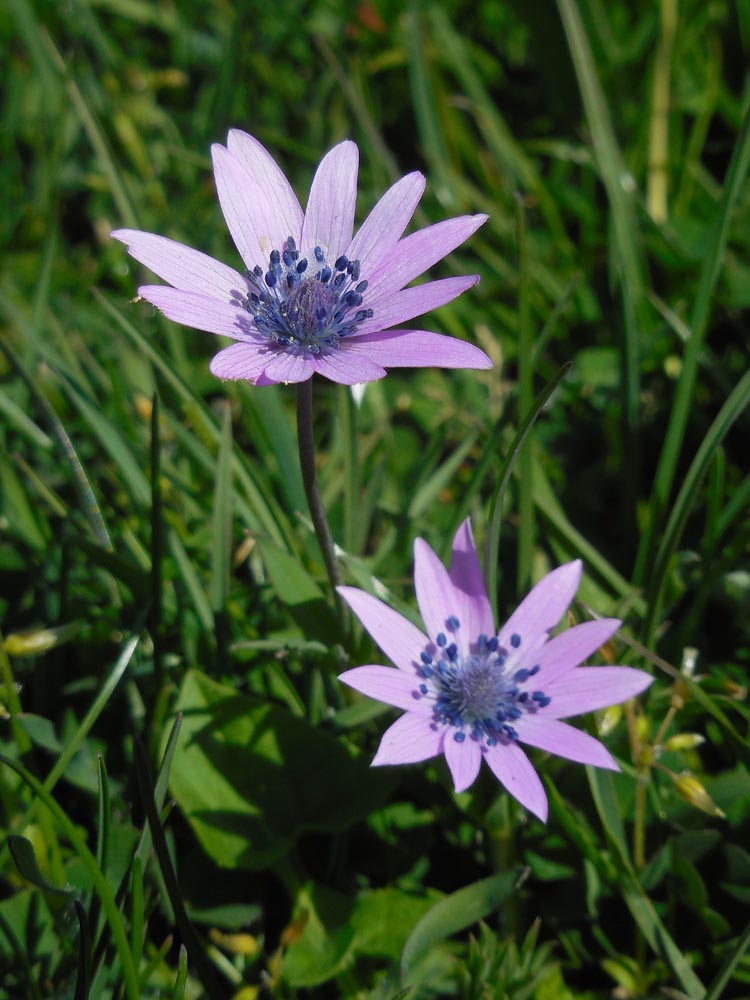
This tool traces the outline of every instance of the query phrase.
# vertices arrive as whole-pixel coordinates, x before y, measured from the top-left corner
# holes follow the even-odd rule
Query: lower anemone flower
[[[446,278],[406,289],[407,285],[461,244],[487,219],[486,215],[454,217],[401,238],[423,193],[426,179],[418,172],[406,175],[384,194],[353,236],[359,151],[352,141],[343,141],[326,154],[315,172],[305,213],[279,166],[257,140],[240,130],[231,130],[225,147],[217,143],[211,148],[218,196],[226,222],[246,268],[243,274],[198,251],[158,235],[123,228],[110,234],[127,245],[130,254],[169,284],[140,286],[139,294],[174,321],[237,341],[214,356],[210,370],[220,378],[262,384],[305,382],[316,372],[340,384],[365,383],[385,376],[387,367],[491,368],[493,364],[483,351],[458,339],[421,330],[400,328],[400,324],[449,302],[480,280],[477,275]]]
[[[622,702],[642,692],[653,680],[646,672],[623,666],[579,666],[612,636],[622,622],[611,618],[582,623],[550,638],[576,593],[583,568],[579,559],[551,571],[532,590],[497,633],[468,519],[460,527],[454,539],[450,571],[446,570],[428,544],[420,538],[415,541],[415,584],[417,600],[427,634],[367,592],[348,587],[337,588],[369,633],[397,668],[369,664],[344,672],[339,679],[360,692],[406,711],[383,735],[373,765],[415,763],[444,753],[457,792],[467,789],[476,778],[483,758],[504,787],[525,807],[545,822],[549,808],[542,783],[520,744],[526,744],[581,763],[619,771],[618,764],[600,741],[560,720]]]

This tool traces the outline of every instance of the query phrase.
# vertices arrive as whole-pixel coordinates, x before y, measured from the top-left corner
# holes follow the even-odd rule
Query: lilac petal
[[[173,321],[201,330],[230,337],[235,340],[259,344],[260,339],[247,312],[204,294],[189,292],[162,285],[139,286],[138,292],[141,297],[155,306]]]
[[[479,743],[471,738],[466,738],[460,742],[456,741],[453,732],[449,729],[446,733],[443,747],[446,760],[450,769],[456,792],[462,792],[470,786],[476,778],[481,764],[482,756]]]
[[[580,560],[576,560],[557,568],[548,574],[531,590],[501,629],[499,635],[500,645],[506,649],[511,648],[511,636],[516,635],[521,637],[520,655],[524,654],[525,649],[535,647],[545,638],[547,633],[558,624],[572,601],[578,588],[582,572],[582,564]]]
[[[459,617],[455,591],[447,570],[425,540],[417,538],[414,544],[414,581],[418,606],[428,634],[433,641],[439,634],[444,633],[453,638],[452,631],[448,623],[451,617]],[[465,651],[463,630],[459,630],[455,641],[462,641],[461,651]]]
[[[435,756],[442,750],[443,732],[427,717],[408,712],[393,723],[384,733],[375,757],[372,762],[373,766],[404,764],[420,762]]]
[[[210,363],[210,370],[216,376],[225,380],[245,380],[251,383],[255,383],[258,377],[269,362],[269,349],[264,346],[260,346],[244,343],[238,343],[224,349],[214,356]]]
[[[371,665],[351,669],[339,675],[338,679],[363,694],[396,707],[421,715],[432,715],[434,699],[421,694],[419,690],[419,681],[415,672],[411,679],[402,671],[390,667]]]
[[[380,379],[386,375],[386,371],[381,366],[365,357],[354,355],[348,355],[345,343],[341,349],[318,355],[314,359],[315,370],[321,375],[340,384],[350,385],[369,382]]]
[[[550,684],[539,678],[539,685],[551,700],[550,705],[540,710],[540,716],[557,719],[565,718],[600,709],[623,702],[641,693],[653,682],[653,678],[644,671],[628,667],[579,667],[565,673]]]
[[[475,642],[481,633],[489,637],[494,634],[494,624],[492,610],[486,591],[472,532],[470,521],[468,517],[458,528],[453,543],[449,575],[453,588],[457,609],[456,614],[460,622],[462,636],[470,642]]]
[[[267,232],[269,245],[261,264],[265,264],[272,249],[281,249],[290,235],[297,241],[301,236],[303,221],[303,212],[296,196],[284,173],[262,144],[252,136],[240,130],[234,129],[229,131],[227,145],[230,153],[240,161],[254,180],[257,196],[254,208],[257,229]]]
[[[265,367],[263,371],[256,380],[256,385],[265,385],[283,383],[299,383],[311,378],[315,370],[313,356],[306,352],[293,353],[272,353],[271,359]]]
[[[512,795],[528,810],[538,817],[542,822],[546,822],[548,814],[548,805],[546,795],[541,780],[523,750],[514,743],[489,747],[484,757],[495,775],[508,792]]]
[[[352,260],[360,260],[363,276],[376,266],[381,258],[396,245],[409,222],[425,188],[425,179],[422,174],[415,172],[405,176],[391,186],[378,201],[359,229],[346,251],[346,255]]]
[[[325,250],[329,261],[335,261],[351,244],[357,191],[358,153],[357,145],[348,140],[340,143],[328,152],[319,165],[313,179],[303,223],[301,245],[305,251],[319,244]]]
[[[492,367],[492,360],[477,347],[455,338],[426,331],[408,330],[389,330],[352,337],[346,342],[347,350],[364,355],[384,367],[427,367],[488,369]]]
[[[251,270],[257,265],[267,269],[270,251],[275,248],[272,241],[277,238],[278,221],[271,218],[268,211],[267,194],[239,159],[220,144],[213,144],[212,151],[215,180],[221,208],[235,244],[247,268]],[[300,234],[292,232],[284,236],[292,235],[296,239]]]
[[[608,641],[621,625],[619,619],[600,619],[576,625],[555,636],[546,643],[541,650],[537,650],[530,660],[524,657],[523,666],[530,667],[536,664],[540,667],[538,682],[546,687],[552,682],[578,666]]]
[[[478,282],[478,274],[459,277],[443,279],[408,288],[394,294],[389,295],[375,308],[373,317],[360,325],[352,336],[356,337],[372,332],[379,332],[422,315],[451,301]],[[372,304],[368,295],[366,304],[369,308]]]
[[[127,229],[114,230],[110,235],[126,245],[129,254],[175,288],[200,293],[230,302],[237,302],[247,296],[247,284],[244,278],[235,270],[207,255],[175,241],[159,235]]]
[[[378,599],[361,590],[351,587],[341,586],[336,589],[358,617],[364,627],[382,650],[397,667],[413,676],[415,669],[420,663],[420,655],[428,644],[428,639],[419,629],[400,614]]]
[[[488,219],[486,215],[458,217],[442,221],[411,234],[403,239],[379,261],[369,280],[368,301],[378,301],[381,297],[400,289],[446,256],[462,243]]]
[[[592,765],[612,770],[619,770],[619,766],[604,745],[588,734],[555,719],[538,715],[527,714],[513,724],[520,741],[556,755],[579,763]]]

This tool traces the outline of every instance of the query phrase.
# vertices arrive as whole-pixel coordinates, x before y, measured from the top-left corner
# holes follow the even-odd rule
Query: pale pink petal
[[[349,355],[344,344],[339,349],[316,356],[314,360],[315,370],[321,375],[333,381],[341,384],[350,385],[369,382],[380,379],[386,375],[386,371],[378,364],[361,355]]]
[[[338,679],[363,694],[396,707],[422,715],[431,715],[434,707],[434,697],[426,696],[419,690],[420,681],[415,672],[412,678],[402,671],[390,667],[370,665],[351,669],[339,675]]]
[[[481,764],[482,754],[479,743],[469,737],[460,742],[456,741],[452,730],[448,729],[445,734],[443,749],[453,780],[456,792],[462,792],[470,786],[476,778]]]
[[[225,380],[245,380],[251,383],[255,383],[258,377],[269,362],[269,349],[264,346],[260,346],[244,343],[236,343],[224,349],[214,356],[210,363],[210,371],[216,376]]]
[[[237,302],[247,296],[247,284],[243,276],[233,269],[209,256],[180,243],[159,235],[127,229],[114,230],[110,235],[126,245],[129,254],[175,288],[203,294],[230,302]]]
[[[523,656],[525,650],[536,646],[545,638],[547,633],[558,624],[576,594],[582,574],[582,563],[578,559],[557,568],[545,576],[524,599],[502,628],[499,634],[500,647],[512,649],[511,637],[517,635],[522,642],[518,648],[519,656]]]
[[[376,298],[388,292],[395,292],[423,273],[454,250],[479,228],[488,219],[486,215],[457,217],[445,220],[411,234],[403,239],[389,252],[382,257],[372,274],[367,276],[369,281],[368,298]]]
[[[428,639],[418,628],[400,614],[378,599],[359,589],[342,586],[336,589],[351,608],[371,636],[381,649],[397,667],[413,676],[415,668],[420,664],[420,655],[428,644]]]
[[[227,148],[245,167],[254,180],[257,196],[254,206],[257,230],[266,232],[270,245],[265,256],[266,263],[271,249],[281,249],[290,235],[299,242],[303,223],[303,213],[297,197],[283,172],[262,144],[252,136],[235,128],[228,133]]]
[[[534,651],[531,657],[522,657],[519,663],[526,667],[540,665],[540,671],[534,682],[539,686],[547,687],[551,682],[561,677],[578,666],[608,641],[621,625],[619,619],[598,619],[573,626],[550,639],[541,650]]]
[[[372,766],[404,764],[420,762],[435,756],[442,750],[443,732],[427,717],[408,712],[393,723],[384,733],[375,757],[372,762]]]
[[[302,230],[301,248],[306,251],[318,244],[327,252],[328,261],[332,263],[344,252],[351,242],[352,238],[357,189],[358,151],[356,144],[348,140],[340,143],[327,153],[317,168],[311,187]]]
[[[230,337],[234,339],[254,343],[261,343],[258,332],[253,323],[252,317],[245,311],[203,294],[176,289],[165,285],[140,286],[138,292],[141,297],[155,306],[173,321],[201,330]]]
[[[492,367],[492,360],[477,347],[455,338],[426,331],[404,330],[389,330],[352,337],[346,341],[347,350],[367,357],[384,367],[428,367],[488,369]]]
[[[371,319],[364,321],[351,336],[355,337],[372,332],[379,332],[422,315],[451,301],[478,282],[478,274],[459,277],[443,279],[408,288],[398,292],[389,294],[379,300],[372,299],[368,293],[366,297],[366,305],[373,308],[374,313]]]
[[[550,683],[543,681],[541,673],[536,679],[545,695],[551,698],[551,703],[538,711],[541,717],[560,719],[600,709],[623,702],[640,694],[653,682],[653,678],[644,671],[628,667],[612,666],[597,667],[578,667],[566,673]]]
[[[513,724],[520,741],[540,749],[579,763],[592,765],[611,770],[619,770],[619,766],[604,745],[588,734],[555,719],[539,715],[531,715],[527,714]]]
[[[378,201],[354,237],[350,245],[345,251],[350,260],[360,260],[363,277],[367,277],[368,272],[376,267],[382,256],[393,248],[405,230],[424,191],[425,179],[422,174],[415,172],[405,176],[392,185]]]
[[[267,195],[239,159],[220,144],[215,144],[211,147],[217,192],[224,217],[235,244],[248,269],[252,270],[257,265],[267,269],[271,250],[280,248],[274,245],[278,235],[278,223],[271,216],[268,210]],[[284,238],[289,235],[298,238],[296,233],[287,233]]]
[[[256,380],[256,385],[262,385],[284,383],[297,383],[305,381],[313,375],[315,369],[312,355],[306,352],[294,353],[272,353],[271,359],[265,367],[263,371]]]
[[[474,644],[481,633],[490,638],[494,633],[494,625],[492,609],[487,595],[469,518],[458,527],[453,543],[449,575],[453,588],[457,609],[455,613],[460,622],[460,632],[464,640]]]
[[[489,748],[484,756],[489,766],[502,785],[528,810],[545,823],[548,815],[548,805],[546,796],[541,780],[522,749],[513,742],[506,745],[499,744]]]
[[[428,634],[434,642],[440,632],[448,636],[450,641],[454,638],[453,632],[448,623],[448,619],[458,615],[453,585],[447,571],[437,556],[424,539],[417,538],[414,543],[414,582],[418,606]],[[455,640],[462,638],[459,633]]]

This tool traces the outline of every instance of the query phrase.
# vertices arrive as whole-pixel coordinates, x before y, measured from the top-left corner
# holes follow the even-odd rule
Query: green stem
[[[315,460],[312,413],[312,378],[297,385],[297,427],[301,474],[310,513],[334,596],[341,621],[345,621],[343,605],[336,589],[342,582],[336,557],[334,544],[323,505],[317,479]]]

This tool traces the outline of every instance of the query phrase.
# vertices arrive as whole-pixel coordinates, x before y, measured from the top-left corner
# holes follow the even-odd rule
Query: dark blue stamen
[[[360,263],[341,255],[332,268],[327,262],[324,249],[317,245],[307,256],[301,256],[294,238],[289,237],[281,248],[270,250],[266,272],[259,264],[245,272],[247,293],[237,293],[237,304],[243,307],[252,315],[256,328],[269,345],[288,352],[306,351],[314,355],[337,348],[343,338],[357,332],[361,324],[374,316],[371,308],[363,308],[363,293],[368,289],[367,281],[360,281]],[[313,258],[317,266],[314,274],[310,274],[309,263]]]
[[[493,746],[518,740],[518,734],[513,724],[529,713],[533,714],[552,700],[540,690],[532,693],[521,687],[541,669],[538,664],[530,668],[522,667],[506,672],[507,651],[501,647],[497,638],[480,633],[467,651],[460,651],[456,642],[450,641],[444,631],[435,636],[435,645],[430,645],[420,655],[423,664],[434,663],[434,667],[423,666],[417,670],[419,675],[430,680],[430,684],[419,685],[422,692],[431,694],[433,701],[432,723],[435,727],[448,726],[452,728],[454,739],[461,743],[468,736],[479,744],[483,753]],[[450,633],[460,629],[459,619],[450,615],[446,620],[446,629]],[[509,640],[510,649],[517,649],[521,643],[521,636],[513,632]],[[440,650],[435,658],[435,646]]]

